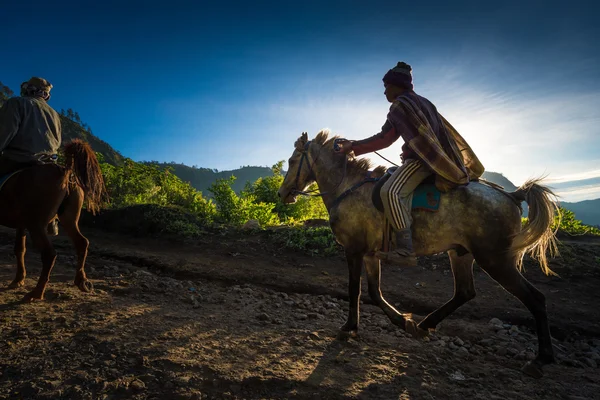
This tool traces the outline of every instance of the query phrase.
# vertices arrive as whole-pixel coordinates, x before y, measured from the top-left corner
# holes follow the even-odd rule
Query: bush
[[[279,219],[273,211],[276,204],[259,201],[257,201],[256,197],[250,194],[239,196],[235,193],[231,186],[237,179],[233,176],[228,179],[219,179],[210,186],[209,190],[213,195],[216,207],[216,221],[221,223],[239,226],[252,219],[257,220],[262,226],[279,224]]]
[[[557,226],[559,231],[573,236],[582,235],[589,235],[600,236],[600,229],[592,226],[586,225],[581,221],[576,219],[574,212],[571,211],[560,206],[558,212],[555,216],[552,226],[553,231]],[[522,218],[522,225],[524,225],[528,222],[528,218]]]
[[[86,213],[82,214],[81,224],[92,226],[105,230],[134,236],[147,237],[177,236],[187,238],[200,236],[208,223],[197,216],[178,207],[168,207],[150,204],[122,207],[124,208],[103,210],[96,216]]]
[[[304,252],[311,255],[328,256],[338,255],[342,248],[336,241],[332,231],[329,227],[306,228],[296,227],[291,227],[289,229],[281,230],[274,233],[276,243],[280,244],[285,248]]]
[[[319,197],[308,197],[300,196],[295,203],[286,205],[278,198],[278,191],[284,180],[282,172],[283,161],[280,161],[272,167],[273,176],[260,178],[251,184],[247,184],[242,194],[244,196],[254,196],[257,202],[262,202],[274,205],[273,212],[277,215],[279,220],[284,223],[291,223],[308,219],[328,219],[328,213],[321,198]],[[308,190],[312,190],[317,187],[314,183]]]

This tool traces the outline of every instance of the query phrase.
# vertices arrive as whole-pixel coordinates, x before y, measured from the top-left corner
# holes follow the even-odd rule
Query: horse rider
[[[61,144],[61,124],[59,114],[47,103],[50,98],[50,92],[53,87],[47,80],[37,77],[33,77],[20,85],[20,96],[8,99],[0,109],[0,178],[18,170],[53,161]],[[49,227],[49,233],[57,234],[56,220],[54,220]]]
[[[470,180],[480,177],[484,170],[482,165],[468,144],[438,111],[431,102],[413,91],[412,66],[400,61],[396,66],[388,71],[383,78],[385,90],[384,94],[391,105],[386,121],[380,132],[364,140],[352,141],[343,139],[337,142],[337,151],[347,154],[351,152],[356,156],[386,148],[402,136],[403,142],[401,158],[402,164],[382,187],[381,195],[386,217],[395,232],[395,246],[390,244],[390,252],[379,251],[375,254],[379,259],[403,266],[416,266],[416,255],[413,247],[411,229],[411,211],[412,195],[417,186],[430,176],[435,174],[435,185],[439,190],[444,192],[460,185],[468,184]]]

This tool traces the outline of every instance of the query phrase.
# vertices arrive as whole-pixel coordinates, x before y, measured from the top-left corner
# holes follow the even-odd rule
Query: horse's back
[[[509,195],[487,185],[477,182],[473,182],[468,185],[459,187],[448,192],[441,194],[438,210],[434,212],[421,210],[413,210],[413,230],[421,254],[430,254],[443,251],[461,246],[469,250],[473,249],[476,243],[483,242],[506,241],[506,247],[509,243],[508,237],[519,231],[521,224],[520,211],[515,201],[511,199]]]
[[[31,219],[44,218],[49,214],[56,213],[67,192],[64,167],[54,164],[43,164],[26,168],[10,178],[4,185],[0,191],[0,224],[9,227],[15,227],[23,225],[20,221],[27,221]]]

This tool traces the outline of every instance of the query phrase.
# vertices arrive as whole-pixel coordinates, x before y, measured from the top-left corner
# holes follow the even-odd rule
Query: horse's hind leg
[[[83,202],[83,193],[79,190],[73,190],[64,203],[64,211],[59,215],[59,219],[64,230],[70,238],[76,250],[77,256],[77,268],[74,283],[82,292],[89,292],[93,290],[93,285],[87,278],[84,269],[88,251],[89,243],[88,239],[80,232],[78,225],[81,209]]]
[[[346,251],[346,256],[349,272],[349,312],[347,322],[340,328],[340,338],[344,338],[348,336],[354,336],[357,334],[359,321],[359,302],[361,291],[361,277],[363,262],[362,255],[352,254]]]
[[[371,298],[383,311],[393,323],[403,329],[406,327],[406,321],[405,317],[386,301],[383,297],[380,287],[380,260],[373,256],[365,256],[364,259],[368,281],[368,290]]]
[[[25,229],[18,228],[16,231],[14,251],[17,261],[17,269],[15,278],[8,288],[12,289],[24,286],[26,274],[26,270],[25,265],[24,258],[26,250],[26,236]]]
[[[452,298],[446,303],[431,313],[418,324],[419,328],[424,330],[433,329],[444,319],[464,304],[475,297],[476,293],[474,285],[473,274],[473,263],[474,259],[472,254],[468,253],[460,257],[455,250],[450,250],[448,253],[454,278],[454,293]]]
[[[477,259],[479,265],[495,280],[524,304],[534,316],[536,323],[539,350],[536,359],[526,364],[523,368],[523,372],[531,376],[539,378],[543,375],[542,367],[554,361],[553,351],[547,315],[545,300],[545,296],[537,289],[517,270],[516,261],[514,257],[499,256],[497,259],[488,258],[483,260]]]
[[[56,257],[56,252],[47,236],[46,231],[47,226],[40,226],[29,230],[34,246],[40,250],[42,262],[42,270],[36,287],[24,297],[23,301],[42,300],[44,297],[44,293],[49,279],[50,273],[55,263]]]

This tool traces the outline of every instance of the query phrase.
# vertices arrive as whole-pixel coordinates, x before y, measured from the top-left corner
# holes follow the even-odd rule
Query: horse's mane
[[[333,142],[336,138],[340,138],[337,135],[329,138],[331,132],[327,129],[322,129],[316,136],[313,140],[316,143],[324,147],[329,148],[333,151]],[[348,166],[363,171],[368,172],[372,166],[371,160],[364,158],[357,158],[352,155],[348,155]],[[371,175],[374,177],[378,177],[383,176],[386,170],[386,166],[378,166],[372,171]]]

